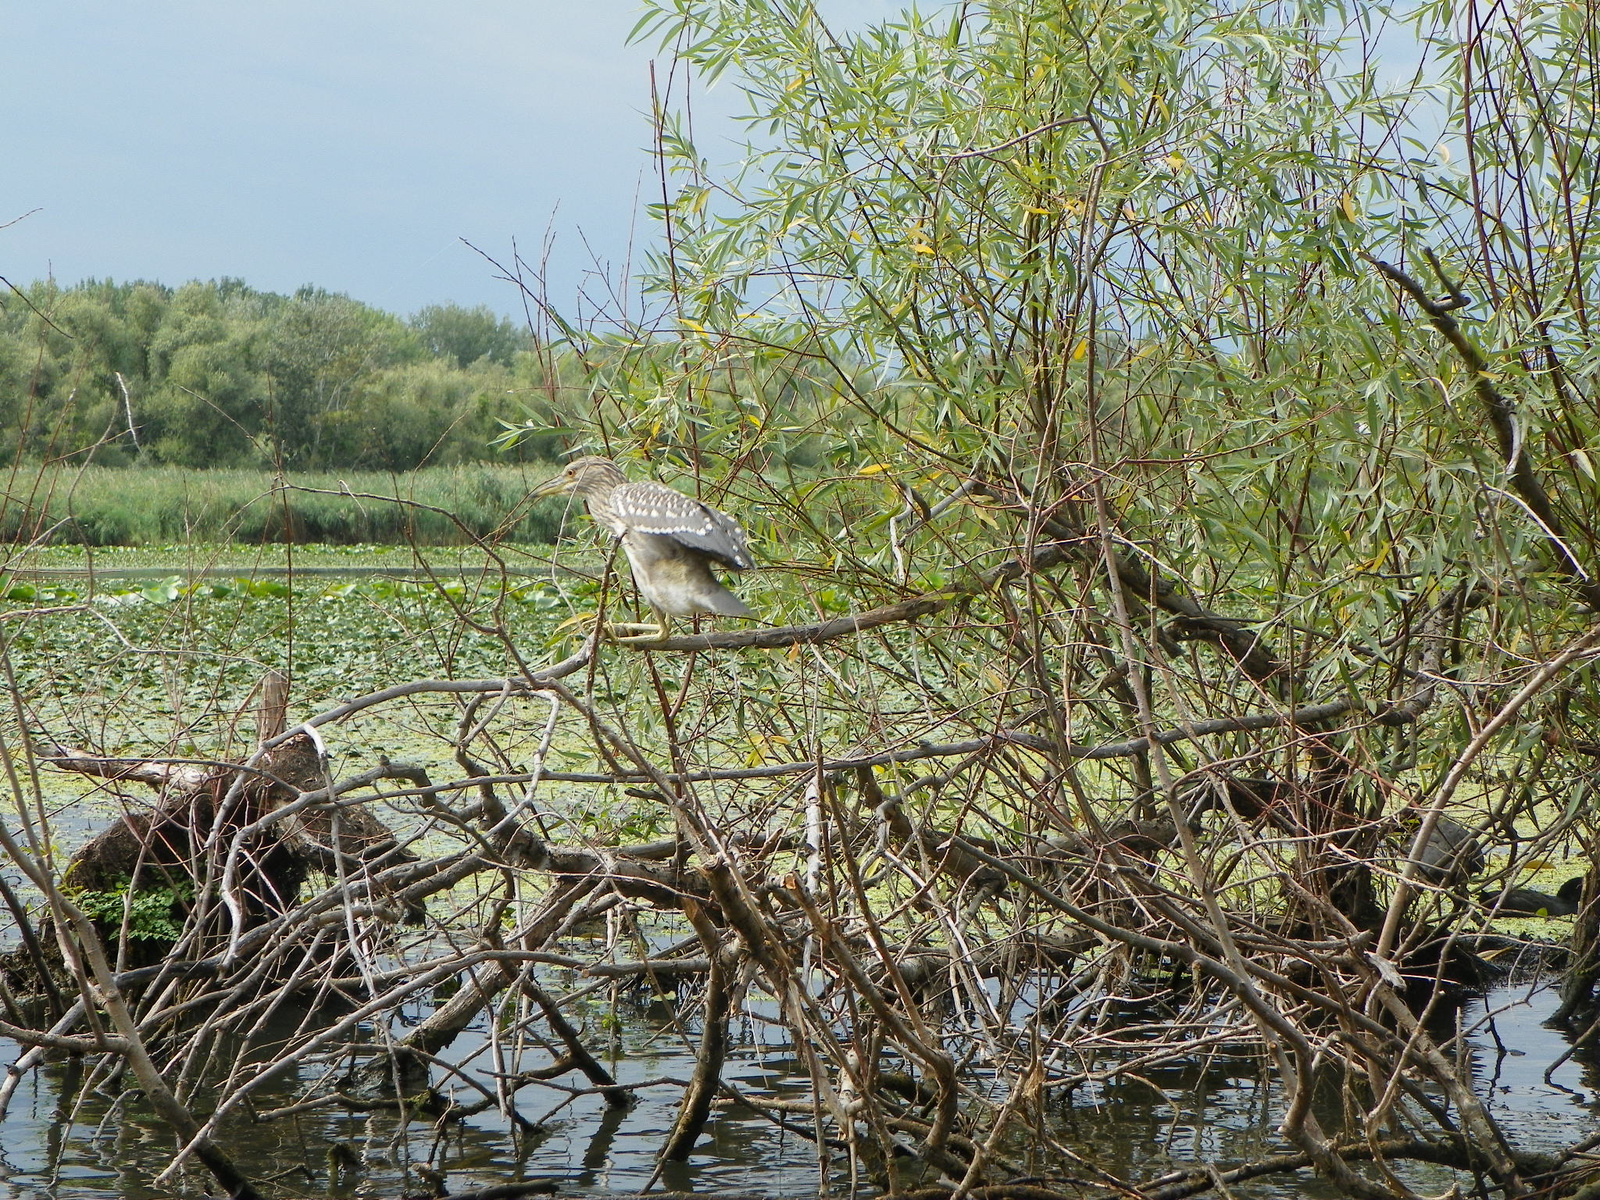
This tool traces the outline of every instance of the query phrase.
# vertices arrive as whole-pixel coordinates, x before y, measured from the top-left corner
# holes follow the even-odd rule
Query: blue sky
[[[454,302],[520,314],[519,296],[459,239],[508,256],[514,237],[525,257],[538,260],[547,231],[555,237],[549,272],[552,297],[565,307],[598,257],[614,275],[623,271],[630,246],[648,238],[649,65],[655,47],[626,45],[638,12],[633,4],[603,0],[475,0],[456,6],[393,0],[267,0],[250,4],[189,0],[136,4],[98,0],[0,0],[0,223],[40,210],[0,231],[0,274],[18,285],[50,274],[66,285],[92,276],[169,282],[229,275],[277,292],[312,283],[405,315],[429,303]],[[732,155],[731,88],[696,104],[702,135]]]
[[[39,210],[0,230],[0,275],[19,285],[50,275],[68,285],[93,276],[166,282],[236,276],[261,289],[288,292],[310,283],[404,315],[431,303],[481,304],[520,317],[520,295],[461,239],[507,262],[514,238],[526,259],[540,261],[547,233],[554,236],[547,271],[551,298],[567,314],[596,265],[615,280],[656,232],[643,212],[656,187],[650,175],[650,64],[655,46],[626,44],[640,11],[632,0],[469,0],[453,5],[403,0],[52,0],[0,0],[0,225]],[[715,162],[737,158],[739,98],[726,82],[694,99],[699,147]],[[836,30],[892,15],[902,0],[828,0],[818,6]],[[1413,43],[1384,60],[1409,68]]]

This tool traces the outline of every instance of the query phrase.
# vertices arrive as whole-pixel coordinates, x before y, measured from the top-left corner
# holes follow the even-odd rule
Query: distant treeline
[[[631,470],[673,475],[734,471],[814,479],[893,456],[872,432],[875,421],[911,419],[924,403],[915,388],[891,388],[825,346],[799,354],[784,342],[724,341],[705,334],[639,331],[592,336],[563,327],[564,342],[546,343],[485,307],[432,306],[404,319],[318,288],[281,296],[225,279],[181,285],[93,281],[66,288],[45,281],[0,298],[0,521],[0,541],[146,545],[189,541],[455,542],[466,535],[445,516],[394,504],[282,489],[268,502],[275,481],[404,497],[453,513],[476,537],[504,531],[515,540],[544,540],[560,517],[556,504],[533,516],[518,515],[530,476],[544,474],[574,449],[596,449],[629,457]]]
[[[111,546],[228,542],[257,544],[273,542],[463,544],[475,537],[543,543],[554,540],[566,506],[560,501],[546,501],[531,510],[525,499],[530,484],[558,468],[542,463],[519,466],[478,464],[426,469],[399,476],[385,473],[296,474],[291,487],[280,487],[273,472],[243,469],[204,471],[175,467],[128,469],[62,466],[16,468],[0,477],[0,541]]]
[[[81,461],[89,454],[98,465],[164,464],[197,467],[402,470],[508,457],[490,445],[506,420],[525,421],[530,411],[551,408],[556,426],[586,403],[581,362],[547,353],[525,329],[483,307],[429,306],[406,320],[336,294],[308,287],[290,296],[255,290],[237,279],[168,286],[147,282],[36,283],[0,300],[0,461]],[[554,438],[532,437],[510,452],[513,460],[557,454],[562,447]],[[563,384],[562,360],[575,378]]]

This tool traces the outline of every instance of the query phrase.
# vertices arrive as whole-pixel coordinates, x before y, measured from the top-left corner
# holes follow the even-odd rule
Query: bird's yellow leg
[[[665,642],[670,635],[672,625],[670,617],[661,614],[659,623],[611,623],[608,627],[608,633],[618,644],[641,645],[653,645]]]
[[[666,640],[671,631],[670,617],[657,623],[615,622],[601,622],[597,613],[589,613],[570,618],[561,625],[562,629],[571,629],[586,639],[599,627],[604,636],[617,643],[644,645],[659,643]]]

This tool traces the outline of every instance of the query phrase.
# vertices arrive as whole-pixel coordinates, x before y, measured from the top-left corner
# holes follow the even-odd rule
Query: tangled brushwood
[[[841,32],[801,0],[648,0],[635,32],[673,57],[651,105],[659,242],[583,321],[561,318],[528,262],[495,262],[527,291],[531,335],[502,391],[504,440],[579,467],[539,508],[447,513],[412,480],[326,499],[468,549],[417,557],[405,586],[307,586],[297,545],[272,587],[175,583],[112,595],[93,561],[70,593],[30,579],[0,591],[9,805],[0,824],[0,898],[9,913],[0,1034],[19,1046],[0,1109],[65,1061],[62,1112],[160,1120],[163,1158],[144,1185],[247,1196],[349,1190],[345,1152],[306,1132],[316,1114],[388,1114],[429,1149],[397,1174],[407,1195],[464,1193],[469,1133],[502,1129],[519,1172],[537,1136],[591,1119],[600,1148],[644,1089],[674,1100],[652,1167],[667,1187],[756,1121],[786,1152],[803,1142],[812,1190],[942,1200],[1226,1197],[1274,1187],[1364,1198],[1600,1196],[1600,1132],[1554,1072],[1593,1070],[1600,957],[1600,688],[1600,10],[1593,4],[985,0]],[[7,309],[39,349],[0,363],[22,444],[76,465],[109,448],[130,463],[141,412],[213,413],[222,397],[154,390],[170,357],[225,387],[217,321],[188,321],[139,350],[133,326],[40,289],[39,310]],[[364,428],[335,342],[306,332],[296,438]],[[1073,1129],[1135,1095],[1194,1128],[1143,1156]],[[754,132],[727,171],[695,139],[701,81],[735,90]],[[1512,980],[1548,983],[1551,1062],[1496,1041]],[[31,521],[0,524],[43,542],[84,496],[55,468],[13,472]],[[1216,1066],[1261,1097],[1247,1139],[1219,1139],[1202,1078]],[[694,1064],[662,1073],[617,1035],[632,996]],[[1526,1086],[1567,1118],[1523,1125],[1495,1069],[1521,1052]],[[251,524],[293,538],[289,457]],[[99,404],[92,447],[48,399],[66,391]],[[293,695],[269,677],[251,751],[243,697],[274,667],[289,671]],[[239,1130],[273,1130],[297,1162],[252,1158]],[[73,343],[153,364],[131,377]],[[89,792],[122,806],[83,831]],[[648,639],[608,640],[654,609]],[[734,599],[711,571],[745,566]]]
[[[85,1055],[101,1078],[127,1072],[178,1137],[169,1179],[192,1158],[236,1196],[269,1195],[227,1151],[226,1129],[324,1106],[389,1107],[423,1122],[461,1123],[488,1109],[530,1132],[576,1088],[625,1107],[633,1092],[602,1064],[588,1005],[596,990],[632,981],[671,998],[698,1051],[660,1159],[687,1159],[717,1106],[737,1105],[814,1142],[822,1178],[898,1193],[1181,1197],[1313,1170],[1350,1195],[1406,1196],[1406,1164],[1449,1168],[1504,1195],[1577,1194],[1595,1179],[1582,1141],[1560,1153],[1519,1151],[1463,1069],[1476,1029],[1457,1020],[1463,1003],[1512,971],[1565,973],[1568,1014],[1590,1011],[1596,922],[1591,869],[1570,952],[1486,932],[1477,891],[1585,830],[1579,811],[1551,812],[1534,790],[1485,809],[1460,793],[1476,759],[1470,746],[1431,792],[1410,795],[1372,769],[1361,748],[1427,721],[1438,658],[1475,598],[1463,590],[1414,615],[1409,643],[1390,650],[1419,686],[1385,706],[1285,702],[1293,676],[1274,644],[1152,578],[1089,525],[1060,508],[1037,522],[1041,537],[963,583],[812,625],[681,635],[641,651],[592,636],[556,664],[505,678],[416,680],[347,700],[289,728],[287,680],[271,673],[260,688],[258,751],[237,765],[108,758],[29,740],[40,765],[156,792],[86,843],[59,874],[6,824],[4,848],[46,900],[30,914],[10,896],[21,939],[4,961],[5,1034],[27,1047],[0,1090],[0,1106],[47,1053]],[[1123,1179],[1060,1142],[1053,1115],[1078,1092],[1220,1054],[1256,1064],[1282,1088],[1281,1147],[1265,1158]],[[729,747],[774,661],[796,666],[784,720],[874,680],[943,714],[911,739],[881,710],[878,742],[810,746],[797,758],[737,762]],[[453,782],[395,762],[336,778],[326,747],[352,717],[422,700],[453,705]],[[758,1011],[781,1029],[811,1088],[804,1102],[729,1084],[722,1072],[742,1014]],[[1208,662],[1258,701],[1251,709],[1162,727],[1149,696],[1158,677],[1204,687]],[[603,790],[662,822],[667,836],[636,844],[574,823],[571,796]],[[1513,680],[1490,725],[1563,686],[1600,641],[1592,630]],[[979,642],[1026,700],[1011,723],[979,727],[966,654]],[[1043,666],[1105,619],[1150,672],[1100,670],[1105,643],[1064,677]],[[326,1066],[290,1106],[262,1111],[251,1096],[311,1062]],[[268,1054],[246,1054],[270,1011],[316,1012]],[[506,1043],[475,1067],[447,1065],[467,1031]],[[967,494],[1024,515],[1028,499],[985,481]],[[587,744],[591,770],[546,765],[560,744]],[[1524,830],[1513,861],[1502,857],[1507,827]],[[1086,741],[1091,726],[1126,736]]]

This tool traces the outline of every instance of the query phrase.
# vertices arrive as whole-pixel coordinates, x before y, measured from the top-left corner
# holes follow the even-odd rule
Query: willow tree
[[[815,860],[805,885],[890,973],[919,938],[932,938],[972,1010],[1005,1012],[1029,987],[987,1002],[962,922],[1000,893],[986,936],[1059,923],[1108,947],[1074,997],[1177,966],[1209,981],[1184,997],[1198,1014],[1220,988],[1292,1099],[1281,1132],[1322,1172],[1353,1192],[1394,1194],[1350,1168],[1405,1122],[1401,1064],[1375,1030],[1398,1022],[1457,1112],[1459,1162],[1517,1195],[1538,1167],[1516,1156],[1424,1027],[1458,981],[1484,982],[1463,881],[1483,868],[1464,833],[1475,826],[1493,851],[1478,891],[1570,855],[1596,895],[1588,798],[1600,579],[1595,552],[1594,214],[1600,20],[1589,7],[1438,2],[1403,11],[1326,3],[967,3],[843,33],[806,3],[656,2],[639,26],[674,58],[657,110],[662,249],[649,276],[666,321],[602,370],[592,439],[692,465],[757,520],[785,561],[765,600],[771,613],[871,612],[875,632],[818,659],[740,668],[776,680],[788,702],[772,705],[746,675],[718,676],[694,718],[628,717],[675,764],[718,757],[748,741],[763,766],[780,746],[818,773],[807,813],[799,791],[717,802],[817,836],[819,795],[835,795],[846,860]],[[697,143],[688,87],[735,88],[747,109],[748,144],[731,166]],[[1362,1123],[1334,1131],[1308,1111],[1319,1053],[1337,1060],[1367,1100]],[[968,897],[890,952],[872,932],[907,899],[894,887]],[[1067,885],[1007,875],[1003,864],[1020,853],[1068,856]],[[1590,997],[1593,912],[1585,911],[1564,1012]],[[1016,1088],[1071,1089],[1082,1074],[1034,1070],[1020,1057]],[[1071,1044],[1086,1019],[1069,1006],[1049,1045]],[[776,645],[782,638],[735,634],[695,646]],[[799,445],[819,449],[820,471],[791,469]],[[883,839],[912,848],[883,868]],[[1331,1028],[1359,1048],[1330,1052]]]

